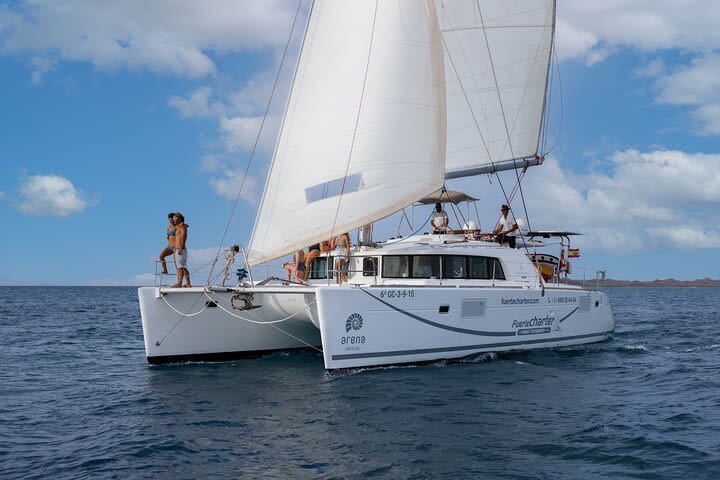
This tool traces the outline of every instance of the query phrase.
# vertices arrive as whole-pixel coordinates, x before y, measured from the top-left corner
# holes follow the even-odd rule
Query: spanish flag
[[[580,256],[580,250],[578,249],[568,249],[568,258],[579,258]]]

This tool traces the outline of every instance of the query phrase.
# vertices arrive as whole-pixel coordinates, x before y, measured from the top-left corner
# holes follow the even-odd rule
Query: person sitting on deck
[[[441,203],[437,202],[434,210],[431,216],[430,222],[433,229],[433,233],[438,234],[447,232],[448,222],[448,216],[442,207]]]
[[[510,211],[509,206],[504,203],[501,207],[501,215],[499,221],[498,227],[493,231],[493,235],[495,235],[495,241],[502,244],[507,243],[510,248],[516,248],[516,240],[515,236],[510,234],[518,229],[518,225]]]
[[[306,276],[310,276],[308,272],[311,272],[311,266],[314,261],[321,253],[330,251],[329,242],[320,242],[320,243],[312,245],[308,248],[308,252],[305,258],[305,266]]]
[[[306,266],[305,257],[303,250],[297,250],[294,255],[294,262],[287,262],[283,264],[283,268],[287,271],[287,281],[290,282],[291,280],[291,276],[295,277],[297,281],[304,282],[306,278],[306,274],[307,270]]]

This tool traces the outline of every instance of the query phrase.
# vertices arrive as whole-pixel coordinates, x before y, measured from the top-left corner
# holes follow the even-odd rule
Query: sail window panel
[[[414,255],[412,258],[412,278],[422,278],[426,279],[433,278],[440,278],[440,255]]]
[[[305,189],[306,202],[310,203],[325,199],[339,196],[342,194],[357,192],[362,188],[362,174],[358,173],[345,177],[339,178],[309,187]]]

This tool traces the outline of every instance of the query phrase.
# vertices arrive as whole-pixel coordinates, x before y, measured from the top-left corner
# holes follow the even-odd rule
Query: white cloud
[[[258,140],[257,151],[267,153],[272,151],[279,128],[281,116],[269,114],[265,119],[259,139],[257,138],[263,119],[262,117],[245,117],[241,116],[229,117],[223,117],[220,121],[220,129],[223,143],[229,152],[235,152],[239,150],[251,151]]]
[[[557,46],[561,59],[582,58],[589,65],[602,61],[609,55],[624,48],[631,48],[641,52],[648,53],[672,50],[691,55],[691,63],[667,74],[668,67],[659,58],[634,71],[635,78],[659,78],[656,86],[661,92],[657,100],[660,103],[689,107],[695,123],[690,126],[692,133],[704,135],[720,135],[720,102],[719,98],[720,55],[713,53],[720,43],[720,3],[715,0],[688,0],[680,2],[658,2],[654,0],[614,0],[599,2],[595,0],[575,0],[558,3]],[[674,56],[675,62],[684,62],[684,56]]]
[[[206,85],[198,88],[187,97],[173,96],[168,100],[168,104],[178,110],[182,118],[199,118],[212,116],[223,111],[223,106],[218,102],[210,102],[210,98],[212,94],[212,89]]]
[[[0,53],[28,53],[41,57],[53,56],[63,60],[89,62],[99,69],[110,70],[129,67],[193,77],[205,76],[216,72],[216,66],[209,54],[252,50],[284,44],[288,27],[295,12],[296,4],[280,0],[220,0],[213,2],[211,7],[204,3],[191,0],[160,0],[152,2],[133,0],[109,3],[90,0],[76,0],[67,2],[19,2],[12,6],[0,5]]]
[[[720,45],[720,30],[716,27],[720,19],[720,4],[714,0],[689,0],[681,2],[659,2],[655,0],[614,0],[599,2],[595,0],[575,0],[568,2],[558,2],[557,40],[559,53],[567,58],[575,58],[589,55],[594,50],[609,47],[625,46],[648,52],[666,49],[679,49],[698,52],[707,52],[712,50],[714,46]]]
[[[209,184],[217,194],[229,200],[234,200],[238,193],[238,189],[242,186],[242,190],[239,198],[253,205],[259,204],[258,181],[253,177],[248,175],[243,183],[244,169],[226,170],[222,176],[210,179]]]
[[[654,78],[658,76],[666,71],[666,66],[663,60],[658,58],[653,60],[642,66],[637,68],[633,72],[633,76],[637,78]]]
[[[29,176],[23,179],[19,189],[21,201],[16,207],[21,211],[32,215],[55,216],[64,217],[74,213],[82,212],[88,205],[85,195],[76,189],[72,182],[62,176],[52,175],[39,175],[35,176]]]
[[[597,36],[590,32],[580,30],[574,26],[560,18],[556,19],[556,41],[558,54],[562,60],[585,56],[599,41]]]
[[[672,72],[658,79],[657,85],[660,90],[657,100],[659,103],[675,105],[695,107],[693,115],[700,125],[700,133],[716,135],[720,134],[720,54],[715,53],[693,59],[689,66],[679,68]]]
[[[29,65],[33,71],[31,77],[31,83],[34,85],[40,85],[43,81],[44,75],[55,69],[56,62],[51,59],[39,57],[33,57],[30,62]]]
[[[202,157],[199,168],[202,170],[208,172],[215,172],[219,171],[223,169],[223,163],[218,155],[207,154]]]
[[[563,171],[555,160],[547,160],[545,165],[529,172],[524,188],[526,199],[532,199],[528,206],[533,227],[537,229],[567,229],[580,231],[587,234],[575,242],[582,246],[606,250],[616,253],[630,253],[650,248],[720,248],[720,233],[717,228],[720,222],[720,173],[716,167],[720,162],[720,154],[693,154],[676,151],[657,151],[641,153],[632,149],[616,153],[605,163],[611,173],[592,173],[584,175],[574,175]]]

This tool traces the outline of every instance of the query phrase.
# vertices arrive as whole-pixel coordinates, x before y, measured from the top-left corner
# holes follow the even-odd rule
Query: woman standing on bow
[[[173,255],[174,251],[175,241],[176,228],[174,222],[174,212],[168,214],[168,220],[169,224],[167,227],[167,239],[168,243],[164,250],[160,253],[159,257],[162,267],[162,274],[168,274],[167,265],[165,259],[168,256]]]

